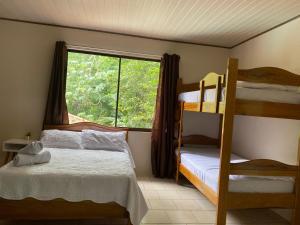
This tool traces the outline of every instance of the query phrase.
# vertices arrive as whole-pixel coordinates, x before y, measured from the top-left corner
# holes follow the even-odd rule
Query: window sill
[[[147,132],[152,132],[152,129],[150,128],[127,128],[129,132],[130,131],[134,131]],[[119,128],[124,128],[122,127],[121,127]]]

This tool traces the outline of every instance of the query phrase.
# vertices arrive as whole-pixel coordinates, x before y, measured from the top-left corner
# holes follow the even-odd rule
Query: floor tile
[[[180,199],[203,199],[205,198],[199,191],[192,189],[188,190],[183,190],[177,191],[177,192],[180,197]]]
[[[180,199],[181,197],[177,191],[173,190],[158,190],[158,192],[160,199]]]
[[[146,216],[143,218],[142,223],[171,223],[171,221],[168,216],[166,212],[162,210],[149,210]]]
[[[216,219],[216,212],[214,211],[207,211],[200,210],[196,211],[193,211],[193,214],[196,218],[198,223],[213,223],[211,224],[215,223]]]
[[[182,210],[199,210],[204,208],[202,207],[201,206],[197,200],[192,200],[180,199],[178,200],[173,200],[174,204],[175,204],[177,209]]]
[[[159,193],[155,190],[142,190],[142,192],[145,198],[148,199],[159,199],[160,197],[159,198]]]
[[[195,200],[199,205],[200,209],[203,210],[216,210],[216,206],[211,203],[208,199],[198,199],[200,200]]]
[[[170,210],[174,210],[176,209],[176,205],[175,204],[172,200],[164,199],[149,199],[151,209],[155,209]]]
[[[196,189],[188,186],[177,185],[173,180],[168,179],[146,178],[142,178],[139,182],[143,193],[151,210],[149,212],[145,217],[143,221],[143,225],[158,225],[165,224],[172,225],[170,224],[185,225],[214,225],[216,215],[215,206],[207,200],[208,199]],[[227,225],[287,225],[288,223],[273,211],[269,210],[253,209],[255,210],[238,210],[230,211],[227,215]]]
[[[172,223],[194,223],[198,222],[196,217],[195,217],[191,211],[177,210],[173,210],[175,211],[166,211]]]

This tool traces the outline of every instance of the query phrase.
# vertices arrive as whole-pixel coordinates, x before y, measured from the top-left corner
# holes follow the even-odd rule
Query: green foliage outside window
[[[103,125],[123,127],[146,128],[151,128],[154,111],[157,90],[160,62],[131,59],[107,56],[70,52],[69,51],[68,56],[67,81],[66,96],[69,113],[84,120],[98,123]],[[117,103],[119,65],[121,60],[120,72],[119,93],[118,106]]]

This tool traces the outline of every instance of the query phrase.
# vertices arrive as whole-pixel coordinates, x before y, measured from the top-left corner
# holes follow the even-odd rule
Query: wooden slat
[[[219,76],[217,80],[216,87],[215,103],[215,113],[218,113],[219,111],[219,102],[221,101],[222,87],[221,80],[221,76]]]
[[[217,194],[208,186],[203,182],[196,176],[190,171],[182,164],[180,164],[180,171],[195,187],[202,193],[215,205],[217,204]]]
[[[209,113],[215,113],[215,111],[217,107],[215,102],[203,102],[202,112]]]
[[[276,84],[283,85],[300,86],[300,76],[296,74],[290,72],[283,69],[272,67],[263,67],[259,68],[255,68],[246,70],[238,70],[238,77],[237,79],[241,81],[245,81],[257,83],[261,83]]]
[[[298,168],[298,166],[294,166],[285,164],[278,161],[266,159],[254,159],[256,160],[251,160],[243,162],[237,163],[231,163],[230,166],[230,174],[239,175],[243,175],[262,176],[283,176],[296,177]]]
[[[200,104],[197,102],[185,102],[184,105],[184,111],[200,112],[206,113],[215,113],[216,106],[215,102],[203,102],[202,108],[201,112],[200,109]],[[225,107],[224,102],[220,102],[219,104],[218,111],[219,114],[223,114],[224,113]]]
[[[187,111],[199,112],[200,104],[197,102],[190,103],[184,102],[184,110]]]
[[[294,194],[284,193],[240,193],[230,192],[227,194],[228,200],[228,208],[231,209],[236,209],[257,208],[274,208],[278,207],[287,208],[294,208],[295,200],[295,196]]]
[[[220,102],[219,105],[219,114],[224,114],[225,110],[225,103],[224,102]]]
[[[278,118],[295,119],[300,120],[300,104],[292,104],[282,103],[268,102],[249,100],[236,99],[236,107],[235,114],[240,115],[247,115],[254,116],[267,117]]]
[[[187,136],[183,136],[182,139],[182,144],[199,145],[218,145],[218,139],[217,139],[203,135],[189,135]]]
[[[202,112],[203,108],[204,99],[205,91],[205,82],[203,79],[200,83],[200,91],[199,89],[200,93],[200,95],[199,102],[200,100],[199,105],[199,112]]]

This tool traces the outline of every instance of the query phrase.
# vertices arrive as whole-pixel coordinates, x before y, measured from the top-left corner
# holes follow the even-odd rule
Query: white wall
[[[0,103],[1,107],[0,114],[0,141],[14,137],[19,138],[24,137],[26,132],[31,131],[35,138],[39,137],[42,125],[50,77],[51,67],[55,43],[58,40],[64,40],[69,44],[99,48],[159,55],[166,53],[175,53],[181,56],[180,65],[180,74],[184,82],[196,82],[206,73],[212,70],[222,73],[226,67],[226,61],[229,54],[229,50],[220,48],[184,44],[139,38],[96,32],[39,25],[24,23],[0,20]],[[132,148],[137,167],[137,174],[142,175],[148,175],[151,173],[150,158],[150,141],[151,133],[139,132],[130,132],[129,139],[129,143]],[[195,114],[186,115],[187,123],[187,132],[205,130],[207,134],[216,135],[215,129],[210,126],[211,116],[202,116]],[[217,126],[217,121],[212,122]],[[194,120],[195,117],[200,119]]]
[[[288,163],[295,164],[297,159],[298,140],[300,132],[300,121],[283,119],[244,117],[240,116],[235,119],[235,128],[234,145],[235,151],[249,158],[269,158],[282,161]],[[300,74],[300,64],[299,60],[300,52],[300,18],[262,35],[235,48],[231,52],[231,56],[239,59],[239,64],[240,68],[249,68],[265,66],[271,66],[283,68],[295,73]]]
[[[235,117],[234,144],[234,151],[249,158],[269,158],[293,164],[297,163],[297,156],[298,140],[300,132],[300,121],[282,119],[246,117]],[[299,59],[300,53],[300,19],[297,19],[269,32],[262,35],[235,48],[231,51],[230,55],[239,59],[239,64],[241,68],[250,68],[264,66],[269,66],[280,67],[295,73],[300,74],[300,63]],[[291,216],[291,211],[287,210],[276,210],[277,213],[289,220]]]

